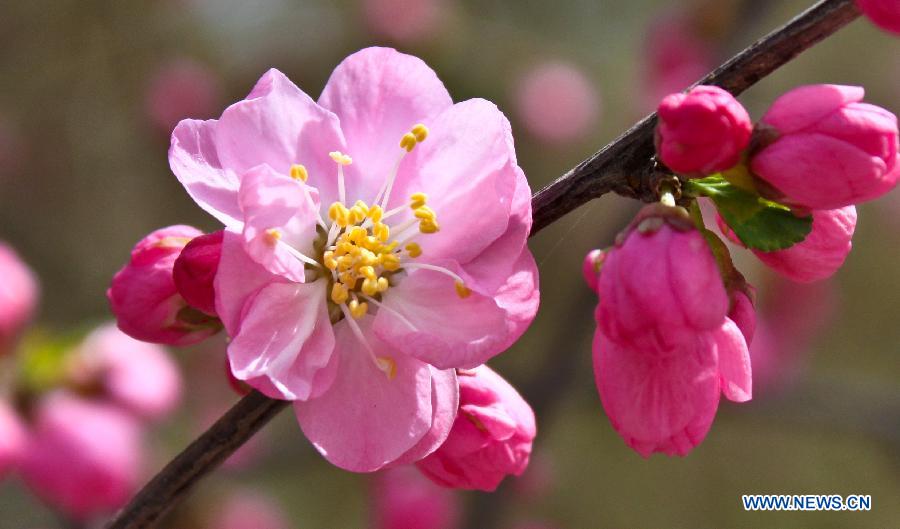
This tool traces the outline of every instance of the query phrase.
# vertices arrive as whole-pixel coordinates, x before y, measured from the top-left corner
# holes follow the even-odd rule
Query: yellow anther
[[[368,308],[368,304],[365,302],[360,303],[355,299],[349,302],[348,307],[351,314],[354,319],[359,319],[363,317],[367,312]]]
[[[334,202],[329,208],[328,215],[329,213],[329,218],[342,227],[346,227],[348,224],[349,211],[341,202]]]
[[[404,149],[408,152],[411,152],[417,143],[416,136],[410,132],[406,132],[401,138],[400,143],[400,147]]]
[[[413,127],[411,131],[415,138],[417,142],[424,142],[428,135],[429,130],[424,124],[418,124]]]
[[[377,281],[377,290],[382,293],[386,291],[387,291],[390,286],[390,284],[387,278],[383,277],[379,277]]]
[[[462,299],[468,298],[471,294],[471,290],[465,286],[466,285],[458,280],[455,284],[456,294]]]
[[[409,254],[410,258],[415,258],[421,255],[422,251],[420,245],[414,242],[406,244],[405,248]]]
[[[378,281],[373,279],[367,278],[362,283],[361,289],[364,294],[368,296],[372,296],[379,292]],[[379,279],[384,279],[383,277]]]
[[[400,259],[397,255],[393,254],[382,254],[381,259],[382,265],[384,269],[390,272],[396,271],[401,268],[401,264]]]
[[[366,216],[367,211],[366,210],[355,205],[349,210],[349,214],[348,218],[349,222],[349,225],[357,224],[361,222]]]
[[[362,266],[358,268],[358,273],[368,279],[377,280],[377,276],[373,267],[371,266]]]
[[[352,164],[352,158],[349,156],[338,151],[334,151],[329,153],[329,155],[334,161],[340,165],[346,166]]]
[[[364,212],[365,215],[368,215],[369,211],[369,207],[365,202],[361,200],[357,200],[354,205],[354,207],[356,207],[360,209]]]
[[[331,270],[335,270],[338,265],[338,261],[334,257],[334,251],[326,251],[323,256],[323,260],[326,267]]]
[[[432,209],[426,205],[424,205],[414,209],[414,216],[419,219],[426,220],[436,220],[436,212]]]
[[[276,228],[270,228],[265,231],[264,235],[266,243],[274,247],[282,237],[282,231]]]
[[[349,255],[345,255],[337,259],[338,265],[338,270],[342,272],[346,271],[352,268],[353,264],[353,257]]]
[[[379,205],[375,205],[368,209],[368,216],[372,221],[373,223],[377,223],[381,221],[384,213],[383,209]]]
[[[392,358],[388,357],[376,357],[376,363],[379,369],[385,373],[389,380],[391,380],[395,378],[397,370],[396,362]]]
[[[348,239],[353,242],[358,244],[365,240],[368,234],[367,230],[359,226],[356,226],[349,230]]]
[[[390,229],[386,224],[378,222],[374,224],[372,231],[376,238],[382,242],[386,242],[390,237]]]
[[[430,234],[435,233],[439,231],[439,226],[436,221],[425,219],[420,222],[419,227],[421,233],[426,234]]]
[[[331,298],[333,302],[339,305],[347,301],[349,297],[349,292],[347,288],[343,284],[339,283],[334,283],[331,293]]]
[[[308,172],[304,165],[300,164],[293,164],[290,169],[290,175],[293,179],[298,180],[305,182],[308,180]]]
[[[388,244],[381,247],[380,251],[384,253],[388,253],[392,252],[396,249],[400,242],[395,240]]]
[[[417,192],[410,196],[410,207],[414,210],[423,206],[427,203],[428,198],[426,194],[421,192]]]

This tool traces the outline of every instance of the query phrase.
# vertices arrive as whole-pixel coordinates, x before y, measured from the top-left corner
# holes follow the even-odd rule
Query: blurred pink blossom
[[[169,134],[181,119],[204,119],[213,117],[219,109],[222,89],[220,79],[209,67],[193,59],[179,58],[170,60],[158,68],[150,78],[145,97],[145,107],[147,115],[152,124],[165,134]]]
[[[460,515],[459,499],[453,491],[436,485],[411,466],[403,466],[380,472],[373,476],[371,483],[372,497],[372,529],[453,529],[458,527]]]
[[[449,0],[361,0],[363,13],[366,23],[372,33],[385,37],[398,43],[407,43],[427,40],[440,31],[443,17],[447,11]]]
[[[26,438],[24,428],[17,413],[6,401],[0,400],[0,481],[13,469],[18,465],[24,451],[26,444]]]
[[[515,93],[516,111],[529,132],[541,141],[553,144],[558,144],[576,140],[590,133],[597,124],[600,113],[600,97],[594,84],[584,71],[574,64],[562,61],[549,61],[532,67],[519,81]]]
[[[29,322],[34,314],[38,299],[38,285],[37,280],[33,273],[12,248],[0,241],[0,356],[10,351],[23,329]]]
[[[75,519],[85,519],[120,508],[131,496],[139,483],[142,460],[141,436],[138,423],[123,411],[108,404],[86,401],[62,391],[42,398],[34,411],[33,423],[20,470],[21,475],[30,488],[50,505]]]
[[[863,13],[875,24],[883,29],[892,33],[900,35],[900,3],[896,0],[856,0],[857,5]]]
[[[280,505],[271,498],[256,491],[245,490],[232,493],[216,511],[212,522],[208,525],[209,529],[290,529],[293,525]]]

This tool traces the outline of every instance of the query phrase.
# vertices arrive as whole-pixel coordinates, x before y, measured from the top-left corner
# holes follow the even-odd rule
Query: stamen
[[[311,265],[317,268],[321,266],[318,262],[299,251],[289,244],[284,245],[288,252],[298,259],[303,262]]]
[[[425,141],[429,133],[429,129],[425,125],[421,124],[417,124],[412,128],[411,132],[415,137],[416,141],[420,143]]]
[[[420,245],[416,243],[412,242],[404,246],[408,253],[411,258],[416,258],[420,256],[422,252]]]
[[[265,242],[269,245],[274,247],[280,241],[282,237],[282,233],[280,229],[275,228],[271,228],[264,231]]]
[[[361,298],[365,299],[369,302],[377,306],[380,310],[384,310],[391,313],[396,317],[403,323],[409,327],[412,331],[417,332],[419,331],[417,327],[413,324],[404,316],[399,312],[392,308],[387,306],[383,303],[373,298],[365,296],[361,296]]]
[[[440,266],[422,263],[408,263],[410,262],[404,264],[404,268],[408,270],[423,269],[434,271],[444,274],[452,278],[456,281],[455,285],[456,291],[460,298],[464,299],[470,295],[472,291],[465,286],[465,281],[460,276],[448,269]]]
[[[374,351],[362,332],[359,326],[346,306],[339,305],[351,330],[364,347],[375,366],[387,376],[390,381],[396,374],[396,363],[393,359],[386,357],[376,357]]]
[[[341,203],[345,203],[346,201],[343,167],[352,163],[352,159],[348,155],[344,154],[339,151],[334,151],[329,153],[329,155],[338,165],[338,185],[339,199]]]
[[[376,357],[376,364],[387,376],[389,380],[393,380],[395,378],[397,369],[396,366],[396,361],[389,357]]]
[[[470,289],[466,287],[464,283],[457,281],[455,284],[455,288],[458,296],[462,299],[468,298],[472,293]]]
[[[411,199],[410,208],[414,210],[423,206],[427,203],[428,198],[426,194],[421,192],[411,194],[410,201]]]
[[[359,319],[366,315],[368,308],[368,304],[365,302],[360,303],[356,298],[350,301],[348,307],[350,313],[354,319]]]
[[[293,164],[290,169],[290,174],[291,178],[305,182],[307,181],[309,176],[307,170],[304,165],[300,164]]]

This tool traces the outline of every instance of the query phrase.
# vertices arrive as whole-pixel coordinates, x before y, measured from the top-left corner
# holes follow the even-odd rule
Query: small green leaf
[[[712,199],[721,215],[744,245],[750,248],[768,252],[785,249],[803,241],[812,229],[812,216],[799,217],[786,206],[770,201],[737,187],[718,175],[703,178],[684,182],[685,189],[688,193],[697,196],[706,196]]]

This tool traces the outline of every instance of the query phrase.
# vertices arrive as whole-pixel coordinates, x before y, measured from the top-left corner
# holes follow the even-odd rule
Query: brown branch
[[[211,427],[157,474],[108,525],[108,529],[134,529],[150,527],[197,482],[214,469],[286,406],[286,402],[273,400],[254,392],[241,400]],[[652,165],[655,116],[651,114],[610,144],[534,195],[532,235],[586,202],[612,191],[624,196],[647,200],[655,198],[649,182],[649,169]],[[786,25],[755,43],[702,80],[702,84],[716,84],[735,94],[740,93],[803,51],[846,25],[859,15],[852,0],[823,0]]]
[[[646,117],[611,143],[535,194],[533,198],[534,221],[532,235],[588,201],[610,192],[646,201],[653,201],[658,198],[652,188],[650,171],[654,154],[653,132],[656,124],[656,113]],[[853,0],[822,0],[784,26],[766,36],[744,50],[697,83],[718,85],[736,96],[804,51],[854,20],[860,14]]]

